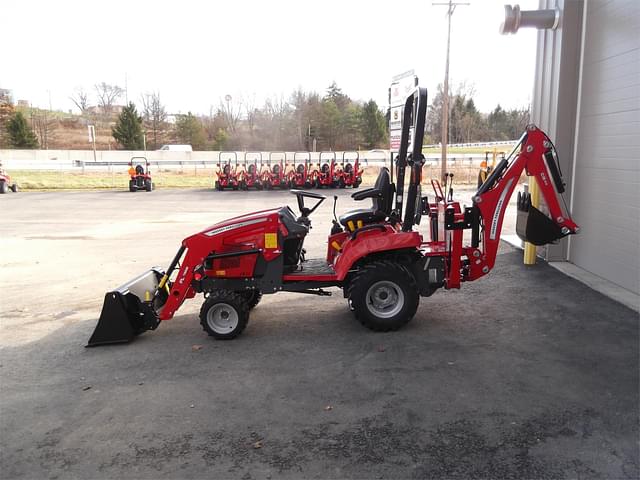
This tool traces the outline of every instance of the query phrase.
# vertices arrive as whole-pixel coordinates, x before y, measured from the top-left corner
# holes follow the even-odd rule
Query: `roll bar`
[[[262,153],[263,152],[257,152],[249,151],[244,153],[244,157],[245,163],[246,164],[248,155],[257,155],[259,156],[260,164],[262,164],[262,158],[263,160]],[[257,162],[258,158],[257,157],[253,160],[256,162]]]
[[[319,152],[319,158],[318,163],[321,164],[322,160],[322,155],[323,153],[328,154],[332,154],[333,157],[332,160],[335,164],[337,158],[336,156],[336,152]]]
[[[287,152],[281,151],[276,151],[272,152],[269,152],[268,160],[268,164],[271,165],[272,161],[272,156],[275,154],[283,154],[283,157],[282,162],[286,165],[287,160],[286,153]]]
[[[360,161],[359,160],[359,152],[357,151],[350,152],[344,151],[342,154],[342,158],[341,162],[344,166],[345,158],[346,154],[349,153],[354,153],[356,154],[356,158],[353,160],[356,162]]]
[[[402,218],[402,212],[404,196],[404,181],[406,166],[410,165],[411,173],[406,202],[406,210],[402,227],[402,231],[411,231],[415,221],[416,202],[421,182],[422,168],[425,160],[422,152],[427,104],[427,89],[417,87],[412,95],[407,98],[404,108],[400,148],[397,160],[397,173],[396,196],[395,201],[396,205],[394,213],[397,218]],[[410,140],[410,130],[413,126],[412,137]],[[411,142],[412,149],[409,154],[409,147]]]
[[[296,155],[301,154],[307,155],[306,156],[305,160],[305,164],[312,162],[311,161],[311,153],[307,151],[298,151],[294,152],[293,160],[294,166],[295,168],[296,159]]]
[[[219,152],[219,159],[218,157],[219,163],[222,163],[222,156],[225,154],[230,155],[232,154],[234,158],[234,161],[237,167],[238,161],[238,157],[237,152],[233,151],[225,151],[223,152]],[[230,165],[231,159],[229,157],[228,162]]]

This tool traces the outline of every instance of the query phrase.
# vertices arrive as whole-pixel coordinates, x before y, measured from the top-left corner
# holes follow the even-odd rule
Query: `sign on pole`
[[[394,76],[389,91],[389,101],[390,115],[389,124],[390,150],[392,154],[399,152],[404,105],[407,98],[414,90],[418,83],[418,78],[412,69],[401,74]]]

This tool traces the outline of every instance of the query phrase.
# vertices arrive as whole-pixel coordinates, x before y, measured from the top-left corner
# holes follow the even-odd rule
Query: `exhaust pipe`
[[[505,5],[505,18],[500,27],[500,33],[504,35],[509,34],[515,34],[521,28],[530,27],[538,29],[557,29],[560,23],[560,10],[557,8],[553,9],[541,10],[521,11],[519,5]]]

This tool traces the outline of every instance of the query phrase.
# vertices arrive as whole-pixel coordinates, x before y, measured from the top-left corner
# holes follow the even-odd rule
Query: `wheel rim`
[[[207,324],[212,331],[221,334],[226,334],[231,332],[238,326],[238,314],[234,307],[225,303],[217,303],[208,310],[206,317]]]
[[[368,289],[365,297],[367,309],[374,315],[380,318],[390,318],[398,314],[403,308],[405,299],[402,289],[395,283],[387,280],[383,280],[375,283]]]

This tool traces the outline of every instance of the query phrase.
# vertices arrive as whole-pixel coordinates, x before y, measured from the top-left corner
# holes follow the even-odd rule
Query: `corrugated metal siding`
[[[581,234],[571,239],[570,262],[640,295],[640,2],[636,0],[615,0],[609,2],[590,0],[587,2],[582,73],[582,90],[580,100],[573,200],[573,217],[582,229]]]

